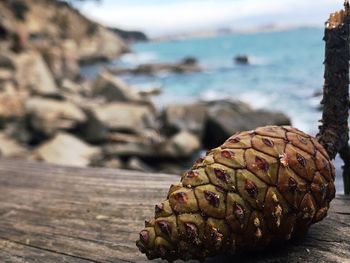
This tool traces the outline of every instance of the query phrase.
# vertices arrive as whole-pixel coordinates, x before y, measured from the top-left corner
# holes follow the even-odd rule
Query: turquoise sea
[[[277,32],[267,32],[243,34],[236,34],[213,37],[160,42],[138,43],[132,46],[133,53],[125,55],[111,64],[115,65],[128,66],[151,62],[176,62],[187,56],[196,57],[205,70],[199,73],[179,74],[162,73],[155,76],[144,76],[126,75],[122,78],[134,86],[149,87],[156,86],[162,88],[162,94],[155,98],[157,106],[161,107],[170,103],[182,103],[194,101],[200,99],[231,98],[243,100],[255,108],[261,108],[281,111],[291,117],[294,126],[313,135],[317,133],[318,121],[321,117],[321,113],[318,108],[321,97],[312,96],[322,90],[323,80],[323,61],[324,55],[323,28],[301,28]],[[248,54],[251,65],[236,65],[232,59],[239,54]],[[338,175],[337,187],[338,193],[342,193],[342,178]],[[341,163],[337,158],[336,163],[339,175]]]
[[[264,108],[282,111],[291,117],[294,125],[307,132],[312,133],[316,132],[317,123],[320,118],[320,112],[318,108],[320,98],[314,98],[313,94],[322,89],[323,79],[323,64],[324,44],[322,40],[323,29],[305,28],[279,32],[271,32],[235,35],[228,35],[209,38],[198,38],[179,41],[140,43],[131,47],[135,53],[123,56],[121,60],[115,63],[129,65],[151,62],[170,62],[179,61],[186,56],[194,56],[205,69],[204,72],[191,74],[161,74],[153,77],[145,76],[124,76],[128,82],[144,86],[162,86],[163,94],[157,98],[158,105],[191,101],[199,99],[208,99],[228,97],[245,101],[255,108]],[[233,57],[239,54],[247,54],[251,61],[251,66],[235,65]]]

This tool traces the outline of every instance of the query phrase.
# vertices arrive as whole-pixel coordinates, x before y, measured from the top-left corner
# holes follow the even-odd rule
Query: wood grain
[[[0,160],[0,262],[120,262],[143,262],[147,259],[137,251],[135,244],[139,230],[143,227],[144,220],[152,216],[155,204],[164,199],[171,183],[177,183],[179,176],[162,174],[150,174],[120,170],[89,168],[85,169],[50,165],[19,161]],[[278,248],[272,248],[268,251],[248,255],[222,256],[207,260],[209,262],[350,262],[350,199],[340,196],[332,202],[332,208],[328,217],[320,223],[312,227],[305,239],[291,242]]]

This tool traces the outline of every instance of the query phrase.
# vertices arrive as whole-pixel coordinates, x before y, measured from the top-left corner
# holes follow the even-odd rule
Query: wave
[[[158,60],[158,56],[156,52],[152,52],[148,51],[146,52],[130,53],[124,54],[124,55],[120,57],[120,62],[127,65],[132,65],[134,66],[140,64],[154,62]]]
[[[261,109],[270,108],[270,106],[275,100],[276,95],[269,93],[272,95],[266,95],[266,92],[252,91],[248,91],[239,95],[239,99],[247,103],[254,109]]]
[[[231,97],[227,95],[226,95],[222,92],[215,90],[210,89],[203,92],[199,95],[200,99],[200,100],[205,101],[210,101],[217,100],[228,99]]]
[[[266,93],[261,92],[257,91],[248,91],[240,94],[240,95],[233,97],[230,95],[226,93],[228,92],[218,90],[208,89],[200,94],[200,99],[206,101],[215,100],[226,99],[230,99],[239,100],[248,104],[251,108],[256,109],[266,109],[271,108],[271,106],[276,99],[276,95],[274,94],[267,96]]]
[[[270,61],[266,58],[265,57],[253,56],[248,56],[249,65],[256,66],[265,66],[270,65]]]

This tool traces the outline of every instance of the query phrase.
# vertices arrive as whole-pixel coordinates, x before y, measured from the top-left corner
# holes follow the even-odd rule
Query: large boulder
[[[17,141],[10,137],[4,133],[0,133],[0,157],[11,158],[25,158],[28,154],[28,150],[17,142]]]
[[[230,136],[236,132],[253,129],[260,126],[269,125],[290,125],[291,123],[290,118],[284,114],[279,112],[272,112],[264,110],[254,110],[246,103],[235,101],[214,101],[208,103],[208,117],[203,140],[205,148],[214,148],[221,144]]]
[[[94,107],[90,110],[94,117],[94,121],[98,121],[102,125],[111,131],[123,131],[137,134],[148,128],[153,128],[156,126],[155,117],[154,113],[150,107],[145,105],[138,105],[126,103],[111,103],[106,105],[98,106]]]
[[[145,157],[158,157],[162,155],[161,151],[165,150],[163,146],[166,140],[166,139],[153,130],[142,131],[142,133],[137,135],[118,133],[114,132],[109,135],[109,142],[103,146],[103,150],[107,157],[128,157],[132,156]]]
[[[185,131],[181,131],[172,137],[170,139],[164,147],[162,154],[167,157],[180,158],[190,158],[193,154],[199,150],[201,146],[201,142],[199,138],[195,135],[189,132],[184,130]]]
[[[145,172],[153,172],[152,166],[151,168],[147,163],[146,163],[140,159],[136,157],[132,157],[127,161],[126,165],[126,169],[131,170],[133,170]]]
[[[104,145],[103,146],[103,150],[104,154],[108,157],[126,157],[135,156],[142,157],[157,158],[160,154],[160,147],[149,142],[141,142],[135,143],[131,142],[127,142],[125,143],[108,143]]]
[[[96,113],[96,110],[94,106],[88,108],[84,110],[87,117],[87,121],[79,126],[79,132],[82,138],[86,141],[92,143],[99,143],[104,142],[108,140],[109,133],[109,129],[107,125],[102,121]]]
[[[97,166],[102,167],[116,169],[120,169],[124,168],[124,164],[122,160],[117,157],[109,159],[106,160],[106,159],[101,160]]]
[[[79,76],[80,70],[78,63],[77,44],[72,40],[64,40],[60,45],[54,46],[48,46],[42,51],[44,58],[50,69],[57,83],[59,83],[63,79],[75,79]]]
[[[79,41],[78,51],[80,63],[85,64],[93,63],[97,61],[104,61],[111,60],[115,58],[125,52],[129,51],[125,43],[117,36],[111,31],[101,26],[96,24],[93,34],[88,37],[84,38]]]
[[[11,121],[6,121],[5,126],[3,130],[4,134],[9,137],[14,139],[14,140],[22,145],[30,145],[32,141],[33,135],[34,135],[31,130],[29,130],[25,117],[20,119],[16,119]]]
[[[58,96],[59,92],[52,74],[47,65],[42,57],[38,52],[33,51],[30,51],[19,54],[16,58],[16,71],[15,78],[18,85],[19,89],[32,92],[30,93],[46,96]]]
[[[144,157],[152,159],[167,159],[188,158],[192,156],[195,152],[199,150],[201,145],[198,137],[191,133],[186,131],[182,131],[168,139],[154,133],[149,136],[118,136],[120,139],[112,138],[115,142],[106,144],[103,148],[106,155],[112,157],[116,156],[121,157],[129,157],[133,156]]]
[[[181,105],[169,105],[162,111],[161,118],[162,119],[164,132],[167,134],[173,134],[178,132],[182,130],[186,130],[191,132],[201,137],[203,133],[206,121],[207,115],[207,108],[205,104],[199,103],[193,103],[195,104]]]
[[[28,120],[31,128],[40,133],[47,136],[51,136],[58,130],[67,130],[75,128],[78,124],[86,121],[86,116],[82,110],[78,107],[71,103],[66,101],[62,101],[51,99],[34,97],[27,100],[26,99],[25,106]]]
[[[0,67],[3,68],[13,70],[15,70],[15,65],[13,57],[13,53],[9,52],[2,52],[0,55]]]
[[[93,86],[93,95],[100,96],[104,97],[107,101],[112,102],[112,101],[117,102],[133,102],[142,101],[142,97],[139,95],[138,91],[129,86],[120,79],[118,77],[114,76],[107,72],[101,72],[97,78]]]
[[[5,68],[1,68],[0,66],[0,83],[6,82],[9,81],[13,81],[13,70]]]
[[[83,93],[83,86],[78,83],[77,83],[65,78],[61,80],[61,87],[60,85],[61,90],[64,94],[63,93],[64,98],[66,94],[78,94]]]
[[[89,165],[91,163],[96,159],[100,158],[101,153],[99,148],[91,146],[70,134],[61,132],[57,134],[54,138],[46,142],[37,148],[34,153],[34,159],[61,165],[78,166],[84,167]]]

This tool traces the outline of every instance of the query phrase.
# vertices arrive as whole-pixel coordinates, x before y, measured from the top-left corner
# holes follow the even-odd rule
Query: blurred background
[[[302,0],[221,0],[129,0],[69,1],[47,0],[0,0],[0,150],[2,158],[20,158],[73,166],[97,166],[155,172],[180,173],[208,149],[218,146],[233,133],[269,124],[290,124],[312,135],[316,135],[321,114],[320,100],[322,96],[324,45],[322,40],[324,24],[330,13],[342,8],[343,0],[306,1]],[[341,162],[336,159],[338,173],[337,188],[340,194],[343,190],[340,174]]]

